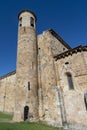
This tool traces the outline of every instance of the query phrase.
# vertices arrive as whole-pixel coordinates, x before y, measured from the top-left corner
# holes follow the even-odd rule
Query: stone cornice
[[[69,50],[62,53],[54,56],[53,59],[54,57],[56,61],[59,59],[67,57],[70,55],[74,55],[72,54],[84,51],[87,51],[87,46],[78,46],[78,47],[71,49],[69,49]]]

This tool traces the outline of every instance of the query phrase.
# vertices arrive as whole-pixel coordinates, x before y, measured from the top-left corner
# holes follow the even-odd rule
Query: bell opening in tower
[[[32,17],[30,17],[30,24],[33,28],[34,26],[34,18]]]
[[[19,20],[19,25],[21,28],[22,24],[22,16]]]

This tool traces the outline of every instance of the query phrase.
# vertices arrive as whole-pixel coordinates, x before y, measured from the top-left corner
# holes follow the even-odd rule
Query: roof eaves
[[[72,49],[60,36],[52,29],[47,30],[54,36],[66,47],[68,48],[66,49]]]
[[[65,58],[67,56],[71,55],[75,53],[83,51],[87,51],[87,46],[81,46],[81,45],[75,48],[71,49],[69,49],[69,50],[62,53],[54,56],[53,59],[54,57],[57,62],[58,59]]]
[[[16,70],[13,71],[8,73],[0,77],[0,80],[8,77],[9,76],[16,74]]]

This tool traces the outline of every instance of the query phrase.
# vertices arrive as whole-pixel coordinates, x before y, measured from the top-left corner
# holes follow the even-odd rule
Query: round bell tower
[[[18,40],[17,57],[17,61],[16,78],[16,82],[17,84],[15,93],[16,97],[15,110],[14,115],[14,119],[15,121],[19,121],[28,120],[28,119],[32,121],[36,121],[38,118],[38,103],[37,86],[38,77],[37,74],[37,46],[36,29],[36,17],[34,13],[28,10],[24,10],[20,12],[18,16],[19,23],[18,24]],[[27,108],[28,111],[27,112],[25,111],[26,109],[24,108]]]

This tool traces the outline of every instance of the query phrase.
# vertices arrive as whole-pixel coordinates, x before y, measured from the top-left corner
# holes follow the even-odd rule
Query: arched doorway
[[[29,108],[30,107],[26,106],[24,108],[24,120],[25,122],[28,118],[29,112]]]

